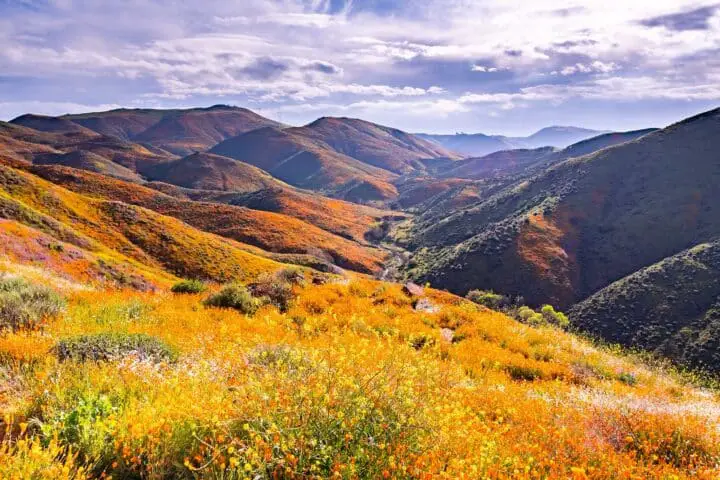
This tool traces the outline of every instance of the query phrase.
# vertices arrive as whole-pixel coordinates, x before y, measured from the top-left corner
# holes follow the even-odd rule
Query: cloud
[[[559,9],[555,0],[408,0],[403,2],[332,0],[187,0],[179,3],[173,0],[46,0],[21,3],[0,1],[0,72],[12,81],[12,88],[0,90],[0,102],[52,101],[80,105],[115,104],[203,104],[231,101],[261,109],[294,108],[314,100],[337,107],[353,105],[351,112],[393,113],[394,117],[423,115],[422,107],[475,122],[497,112],[559,104],[558,116],[571,108],[567,98],[593,99],[602,102],[653,101],[713,101],[720,63],[712,58],[720,52],[720,20],[716,4],[699,0],[639,0],[635,2],[570,0]],[[624,84],[625,92],[608,81]],[[647,93],[636,87],[644,82]]]
[[[704,7],[682,12],[658,16],[646,19],[640,21],[640,24],[649,27],[663,27],[669,30],[676,31],[701,30],[706,30],[710,28],[709,20],[719,9],[720,5],[712,5],[714,6]]]

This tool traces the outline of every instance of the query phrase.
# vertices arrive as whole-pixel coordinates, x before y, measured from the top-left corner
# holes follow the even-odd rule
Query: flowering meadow
[[[720,477],[720,403],[715,392],[688,385],[678,377],[588,342],[552,326],[530,327],[501,314],[447,293],[425,289],[425,301],[435,307],[423,312],[399,285],[355,277],[325,276],[322,282],[312,282],[308,274],[291,284],[283,304],[261,303],[248,314],[205,301],[223,287],[215,284],[198,293],[172,293],[166,285],[150,293],[77,284],[45,272],[3,264],[7,277],[51,286],[63,302],[57,313],[30,327],[7,328],[0,336],[0,479],[312,479],[316,478],[499,479],[715,479]]]

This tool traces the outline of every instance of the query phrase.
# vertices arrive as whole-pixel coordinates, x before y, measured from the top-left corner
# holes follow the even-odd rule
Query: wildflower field
[[[243,313],[216,299],[222,285],[165,287],[151,293],[83,285],[5,263],[4,283],[25,282],[26,297],[53,299],[55,310],[39,323],[7,325],[0,336],[0,479],[152,479],[175,478],[240,479],[383,478],[433,479],[643,479],[718,478],[720,404],[714,392],[691,386],[677,377],[587,342],[552,326],[531,327],[459,297],[426,288],[425,300],[437,308],[420,312],[399,285],[353,276],[344,278],[327,275],[315,283],[308,272],[297,272],[282,287],[264,288],[273,299],[282,291],[283,302],[259,302]],[[238,286],[232,305],[248,305],[244,287]]]

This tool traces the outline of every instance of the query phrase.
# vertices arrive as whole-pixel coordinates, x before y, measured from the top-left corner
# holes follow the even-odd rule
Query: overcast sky
[[[373,0],[0,0],[0,119],[9,119],[26,112],[56,114],[125,107],[208,106],[219,103],[243,106],[291,124],[301,124],[325,115],[358,117],[412,131],[451,133],[458,131],[524,135],[547,125],[566,125],[619,130],[664,125],[698,112],[720,106],[720,9],[716,2],[672,0]]]

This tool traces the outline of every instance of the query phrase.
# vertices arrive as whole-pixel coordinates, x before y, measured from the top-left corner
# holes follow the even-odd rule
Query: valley
[[[186,110],[121,110],[54,117],[27,115],[0,124],[0,314],[0,411],[4,412],[0,472],[37,471],[23,459],[34,451],[47,472],[64,471],[67,478],[429,478],[717,478],[717,385],[720,289],[718,282],[720,109],[709,111],[663,128],[611,133],[573,130],[574,142],[550,128],[535,140],[559,142],[467,156],[433,140],[357,119],[325,117],[301,127],[290,127],[241,108],[220,105]]]

